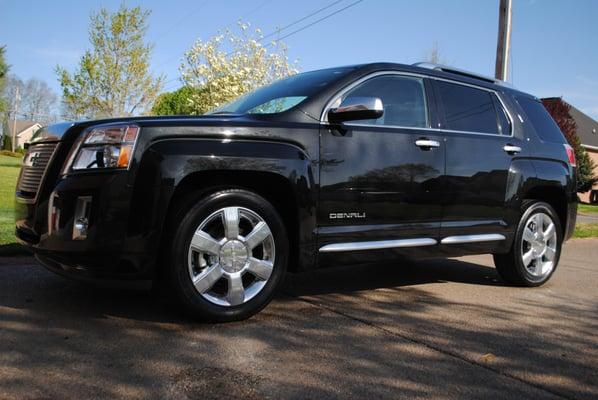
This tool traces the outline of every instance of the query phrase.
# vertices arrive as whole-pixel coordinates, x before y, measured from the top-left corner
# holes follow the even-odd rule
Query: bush
[[[13,152],[9,150],[0,150],[0,155],[3,156],[14,157],[19,158],[23,157],[24,151],[23,149],[19,149],[17,152]]]

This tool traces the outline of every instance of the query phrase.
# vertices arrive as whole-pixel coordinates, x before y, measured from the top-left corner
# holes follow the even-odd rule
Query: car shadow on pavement
[[[0,397],[31,398],[246,398],[406,398],[425,397],[448,398],[589,398],[598,395],[596,368],[596,301],[577,299],[549,288],[525,289],[504,287],[493,268],[464,261],[448,259],[337,268],[289,276],[285,289],[264,311],[246,321],[220,325],[197,323],[170,303],[147,292],[105,289],[68,281],[31,263],[20,266],[0,265]]]
[[[508,286],[505,282],[500,280],[495,268],[454,259],[438,259],[416,260],[405,259],[395,263],[366,264],[342,267],[329,268],[296,274],[289,274],[286,284],[286,291],[298,296],[305,295],[315,295],[329,293],[347,293],[366,290],[412,286],[431,283],[451,282],[475,285]]]
[[[144,321],[176,323],[191,323],[202,322],[193,319],[180,308],[176,299],[160,291],[126,289],[69,280],[46,270],[30,259],[30,267],[11,270],[7,269],[7,273],[13,276],[1,277],[5,285],[12,285],[17,281],[21,281],[21,291],[12,294],[9,288],[0,291],[0,306],[27,309],[45,313],[60,310],[77,314],[85,318],[112,316]],[[431,283],[455,282],[476,285],[502,285],[494,269],[481,265],[450,259],[407,261],[405,260],[398,265],[390,263],[382,264],[367,264],[318,270],[288,275],[284,286],[276,298],[292,297],[330,293],[346,293],[376,289],[405,287]]]

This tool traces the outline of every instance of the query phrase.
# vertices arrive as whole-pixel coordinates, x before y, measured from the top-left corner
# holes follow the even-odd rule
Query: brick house
[[[550,102],[555,101],[562,101],[570,106],[570,115],[575,120],[577,127],[577,134],[582,144],[588,155],[594,162],[596,166],[594,172],[598,177],[598,122],[581,111],[558,97],[546,98],[541,100]],[[591,192],[589,191],[584,193],[579,194],[580,199],[585,203],[589,203],[591,199]],[[594,202],[598,202],[598,184],[595,184],[593,188],[594,196]]]

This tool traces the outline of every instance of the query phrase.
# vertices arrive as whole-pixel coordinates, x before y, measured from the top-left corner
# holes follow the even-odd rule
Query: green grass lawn
[[[14,229],[14,203],[15,189],[22,158],[18,157],[13,157],[0,155],[0,254],[6,254],[15,252],[18,248],[15,244]]]
[[[576,228],[574,232],[574,238],[594,238],[598,237],[598,223],[577,223]]]
[[[591,204],[585,204],[579,203],[578,206],[578,211],[579,213],[588,215],[597,214],[598,216],[598,205],[594,204],[590,205]]]

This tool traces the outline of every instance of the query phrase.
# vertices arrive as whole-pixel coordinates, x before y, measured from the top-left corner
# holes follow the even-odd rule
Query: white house
[[[35,132],[43,126],[41,124],[33,121],[21,120],[17,120],[15,125],[13,120],[9,120],[7,126],[8,130],[6,128],[4,134],[9,135],[12,141],[13,135],[13,129],[16,124],[16,135],[17,139],[16,144],[16,148],[24,148],[24,144],[31,140],[32,137]]]

